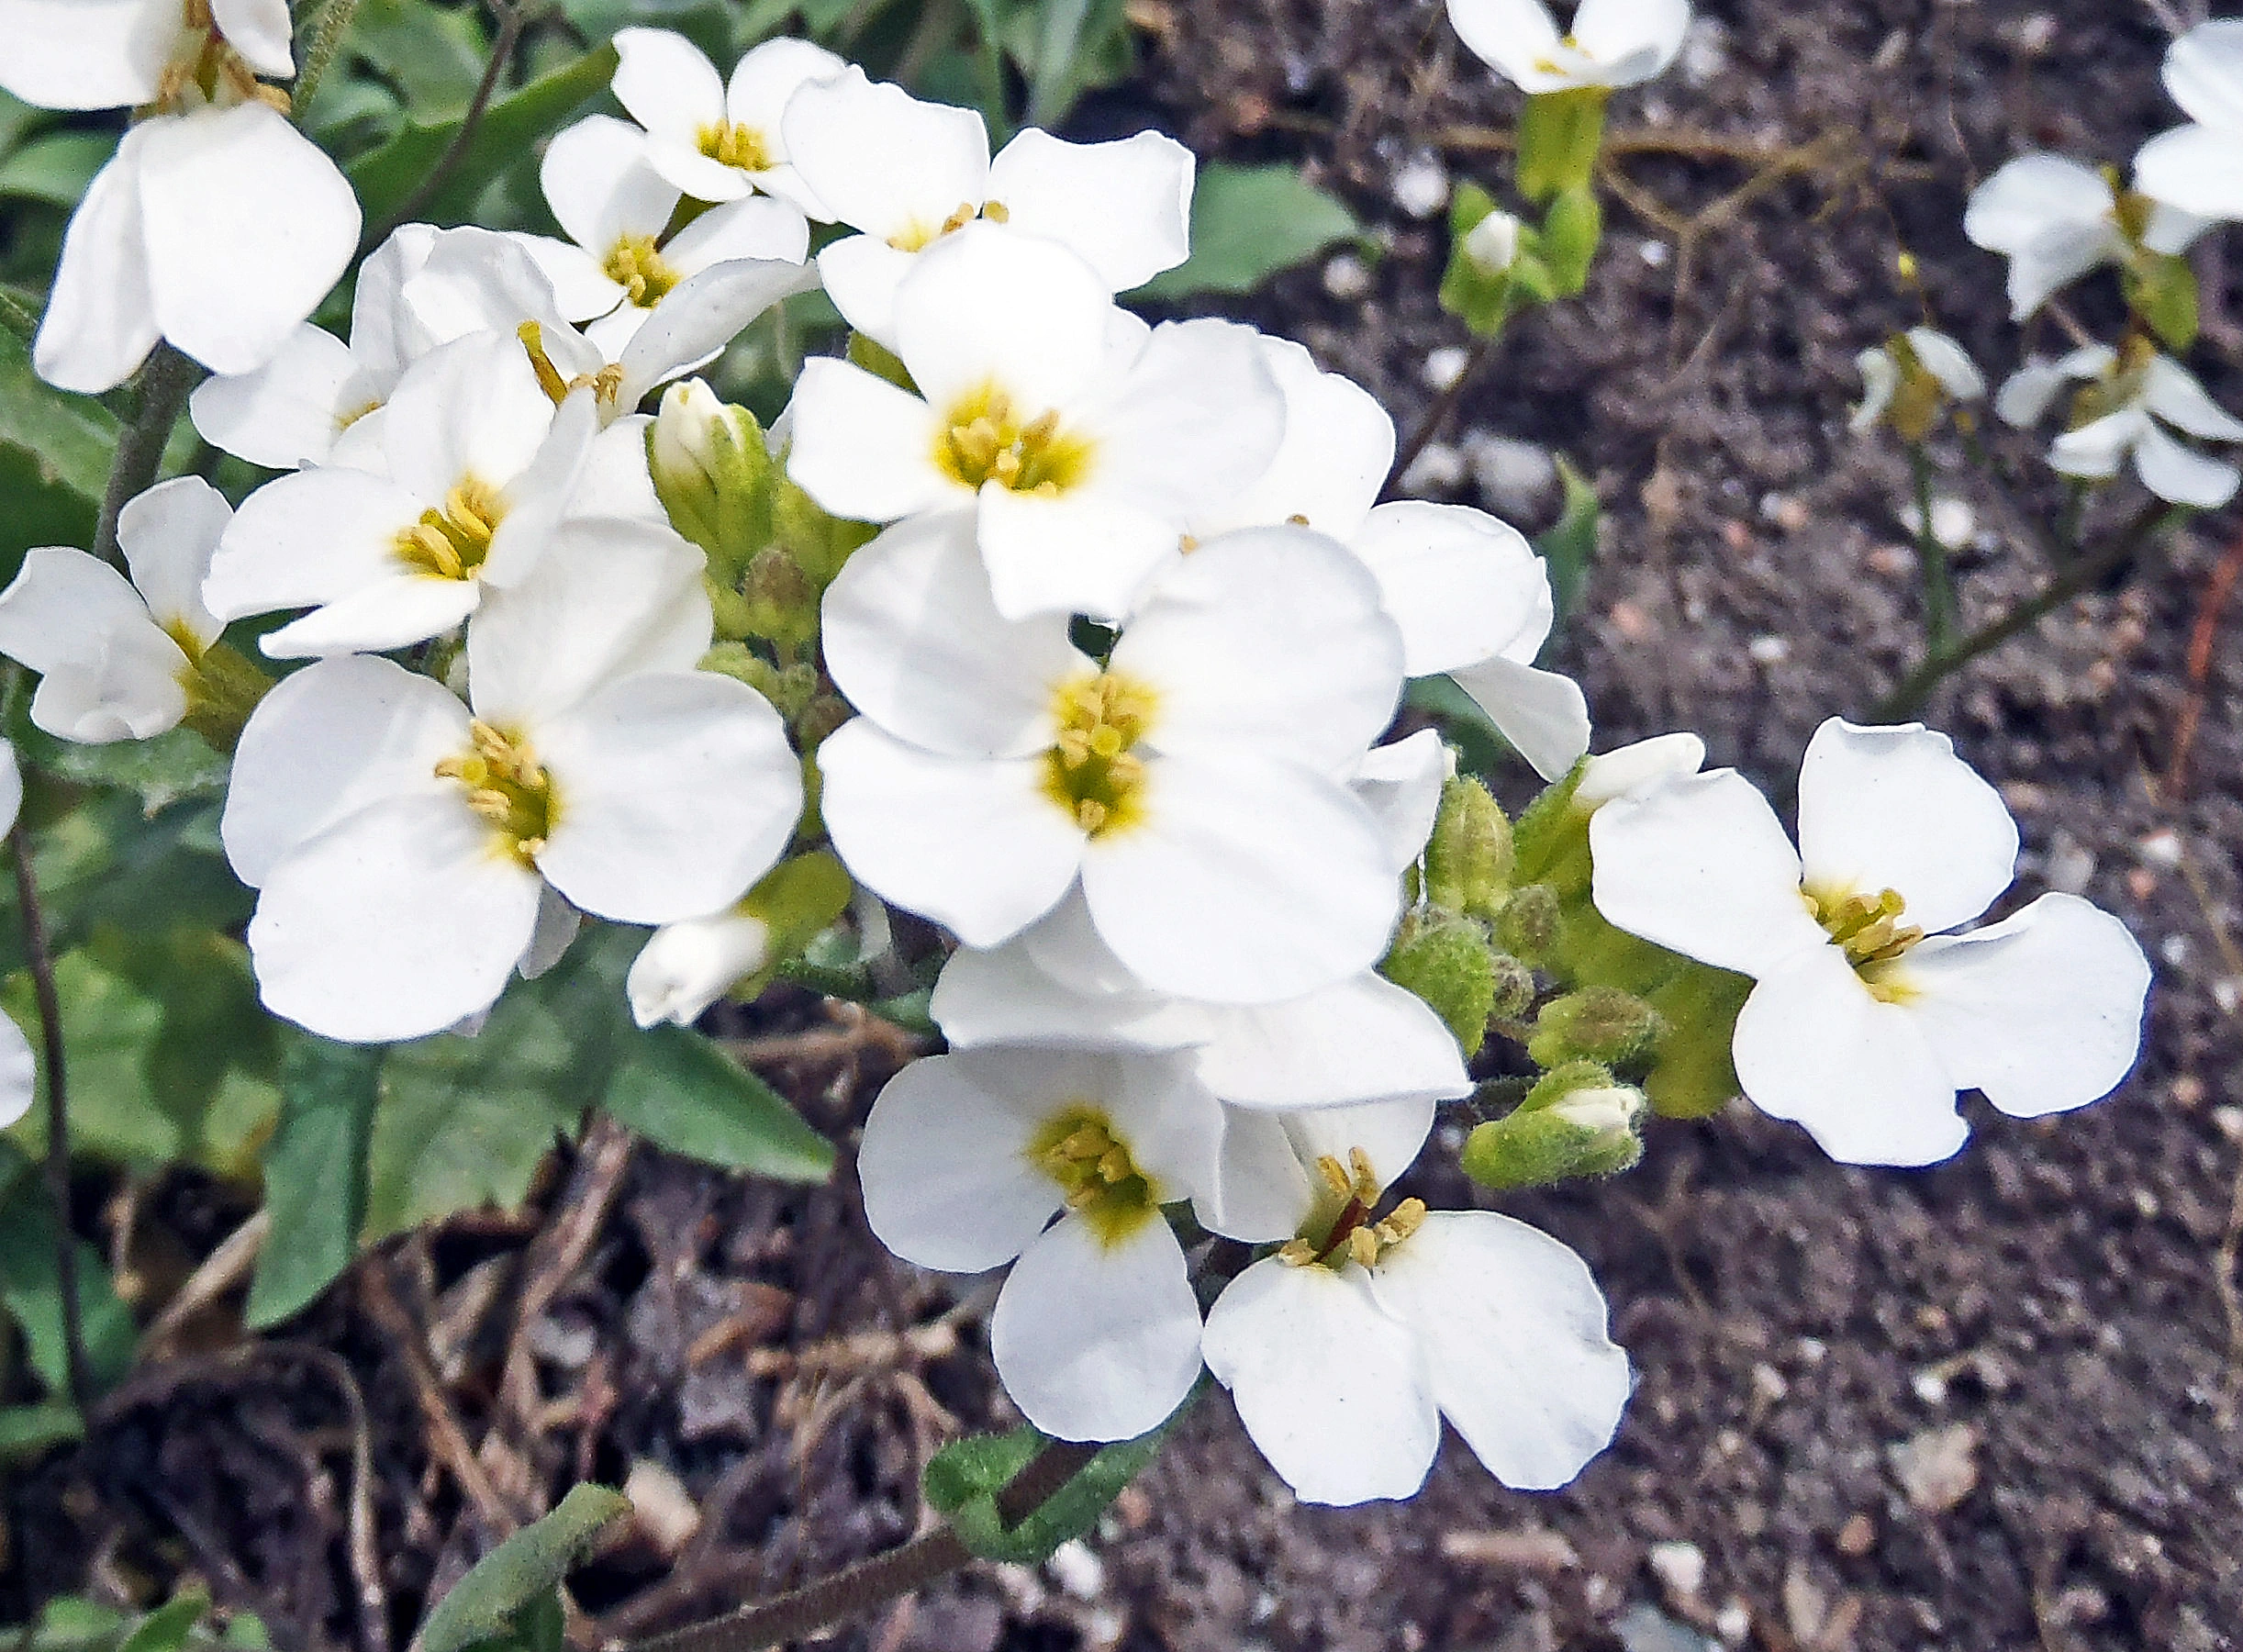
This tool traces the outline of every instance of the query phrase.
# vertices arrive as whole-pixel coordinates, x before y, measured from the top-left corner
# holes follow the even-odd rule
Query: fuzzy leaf
[[[271,1225],[253,1276],[245,1315],[248,1327],[261,1331],[290,1317],[315,1300],[351,1262],[367,1200],[368,1151],[385,1053],[381,1046],[351,1046],[291,1030],[282,1067],[280,1122],[264,1155],[265,1201]]]
[[[554,1607],[553,1593],[570,1570],[588,1556],[608,1526],[630,1513],[631,1504],[616,1490],[586,1483],[573,1488],[551,1514],[504,1540],[466,1574],[431,1611],[417,1640],[421,1652],[459,1652],[485,1644],[541,1646],[540,1630]]]
[[[1286,165],[1249,166],[1212,163],[1199,169],[1191,215],[1191,255],[1182,265],[1159,274],[1136,292],[1146,298],[1167,299],[1200,293],[1249,293],[1276,273],[1300,262],[1335,242],[1362,236],[1362,225],[1343,203],[1309,183],[1295,168]]]

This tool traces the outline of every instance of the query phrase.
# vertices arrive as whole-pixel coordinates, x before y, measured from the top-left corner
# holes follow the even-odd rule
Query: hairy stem
[[[2125,567],[2148,544],[2188,518],[2189,509],[2154,500],[2102,546],[2076,561],[2030,597],[2020,602],[2000,619],[1931,653],[1873,708],[1865,720],[1871,723],[1886,723],[1906,718],[1921,708],[1942,680],[1973,660],[2034,628],[2041,620]]]
[[[303,53],[302,63],[292,91],[293,110],[299,123],[306,117],[322,80],[339,50],[360,4],[360,0],[327,0]]]
[[[864,1615],[969,1563],[974,1557],[953,1529],[946,1527],[895,1549],[844,1568],[813,1583],[704,1623],[630,1644],[629,1652],[750,1652],[809,1636],[824,1627]],[[1053,1441],[997,1496],[999,1511],[1008,1526],[1017,1525],[1071,1481],[1099,1452],[1096,1446]]]
[[[77,1272],[76,1240],[73,1225],[64,1040],[49,936],[32,868],[28,833],[20,817],[8,832],[25,943],[41,1027],[48,1136],[45,1172],[56,1223],[56,1272],[71,1401],[82,1417],[91,1419],[95,1391],[84,1340]]]
[[[97,520],[92,554],[121,566],[117,526],[123,508],[154,483],[167,443],[190,392],[204,375],[202,369],[167,342],[160,342],[138,374],[138,413],[120,431]]]
[[[1497,340],[1495,337],[1476,337],[1458,375],[1440,392],[1396,455],[1386,484],[1389,490],[1398,487],[1408,471],[1441,430],[1460,402],[1466,389],[1485,364]]]
[[[363,239],[363,248],[378,246],[401,225],[413,220],[424,209],[464,156],[477,132],[534,9],[527,1],[497,0],[492,7],[497,27],[488,62],[462,118],[459,130],[426,176],[412,193]]]

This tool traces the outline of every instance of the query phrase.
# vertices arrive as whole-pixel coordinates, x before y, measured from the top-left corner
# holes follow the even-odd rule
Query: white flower
[[[2136,156],[2137,185],[2147,195],[2174,209],[2204,218],[2243,222],[2243,17],[2208,20],[2176,39],[2169,50],[2162,72],[2167,91],[2192,118],[2192,123],[2151,139]]]
[[[246,374],[270,362],[343,273],[356,248],[362,215],[350,185],[331,161],[269,105],[252,101],[142,120],[127,130],[115,154],[95,176],[72,218],[33,355],[39,374],[61,388],[87,393],[106,391],[132,374],[161,337],[216,373]]]
[[[787,161],[781,119],[791,98],[805,84],[833,78],[846,68],[841,59],[807,40],[782,37],[764,41],[741,57],[727,84],[697,47],[675,31],[627,27],[613,36],[620,58],[612,86],[619,102],[647,132],[647,163],[689,198],[714,203],[734,200],[757,190],[787,201],[814,217],[826,217]]]
[[[645,1028],[664,1021],[689,1027],[737,982],[761,969],[769,958],[771,932],[768,924],[737,905],[717,914],[670,922],[660,927],[638,954],[629,972],[625,985],[636,1022]]]
[[[1688,0],[1582,0],[1563,35],[1544,0],[1448,0],[1448,18],[1466,45],[1481,60],[1531,95],[1583,88],[1619,88],[1640,84],[1664,72],[1679,52],[1691,17]]]
[[[2044,417],[2067,380],[2092,381],[2084,422],[2060,435],[2050,449],[2049,463],[2060,474],[2094,480],[2110,480],[2129,459],[2144,486],[2171,503],[2208,509],[2219,508],[2235,496],[2243,476],[2235,464],[2203,454],[2167,432],[2166,426],[2208,441],[2243,441],[2243,423],[2217,406],[2196,379],[2171,358],[2143,347],[2123,356],[2103,345],[2082,347],[2059,360],[2031,359],[2005,384],[1996,400],[1997,414],[2012,425],[2029,426]]]
[[[198,477],[180,477],[147,490],[125,505],[117,522],[118,540],[132,578],[84,552],[57,546],[30,549],[16,579],[0,597],[0,651],[42,675],[29,710],[34,725],[60,738],[88,743],[145,739],[176,726],[189,709],[189,684],[201,653],[218,641],[223,628],[200,600],[203,579],[232,511],[222,496]]]
[[[1915,327],[1880,347],[1858,353],[1856,364],[1864,380],[1865,396],[1851,416],[1849,427],[1854,435],[1865,434],[1891,411],[1905,385],[1924,384],[1934,393],[1959,402],[1981,399],[1987,388],[1982,375],[1964,347],[1947,335],[1926,327]],[[1921,440],[1921,430],[1914,437],[1903,430],[1910,440]],[[1896,347],[1904,341],[1905,352]]]
[[[540,166],[545,198],[571,242],[535,236],[519,237],[551,278],[562,312],[573,321],[589,321],[586,335],[612,360],[620,360],[625,348],[657,310],[703,289],[687,286],[693,278],[718,266],[744,262],[789,285],[809,285],[807,267],[779,274],[763,266],[802,266],[808,251],[808,223],[798,206],[765,195],[734,199],[704,212],[677,232],[664,236],[681,194],[648,160],[646,136],[624,121],[593,115],[553,138]]]
[[[387,650],[442,633],[474,611],[487,586],[518,583],[533,568],[567,505],[596,429],[591,393],[578,391],[556,408],[516,338],[482,332],[441,347],[410,367],[388,402],[382,427],[381,472],[335,463],[278,478],[250,495],[225,534],[205,589],[212,611],[226,620],[296,607],[315,610],[262,639],[263,652],[275,658]]]
[[[1305,349],[1289,341],[1262,337],[1263,357],[1286,400],[1284,440],[1265,472],[1244,490],[1192,518],[1189,531],[1201,539],[1237,527],[1302,523],[1345,543],[1378,580],[1383,606],[1402,631],[1408,675],[1451,675],[1498,728],[1546,779],[1564,774],[1587,748],[1590,725],[1585,698],[1572,680],[1533,665],[1554,623],[1555,609],[1545,565],[1521,533],[1498,519],[1470,508],[1412,501],[1375,504],[1396,452],[1393,422],[1372,396],[1342,375],[1320,371]]]
[[[338,461],[379,469],[381,411],[408,366],[439,346],[479,330],[514,334],[523,321],[538,322],[543,345],[571,372],[595,373],[605,360],[587,344],[571,353],[575,336],[559,316],[549,280],[526,250],[510,235],[473,228],[444,229],[412,223],[400,228],[362,263],[356,279],[349,342],[307,323],[298,328],[267,366],[247,374],[212,376],[195,388],[189,406],[197,430],[213,444],[263,466],[284,469]]]
[[[1009,1395],[1034,1425],[1055,1437],[1082,1440],[1130,1439],[1156,1426],[1182,1402],[1200,1373],[1200,1314],[1181,1248],[1159,1206],[1206,1196],[1217,1178],[1223,1116],[1181,1057],[990,1048],[931,1057],[910,1064],[880,1092],[865,1124],[857,1162],[868,1223],[892,1252],[926,1268],[976,1273],[1012,1263],[989,1323],[992,1356]]]
[[[1254,1109],[1322,1108],[1400,1099],[1422,1102],[1460,1099],[1474,1089],[1455,1038],[1437,1014],[1414,994],[1367,970],[1293,999],[1251,1006],[1197,1002],[1157,991],[1138,981],[1099,936],[1079,892],[1006,945],[987,950],[962,947],[948,959],[934,990],[930,1010],[954,1049],[1003,1043],[1149,1052],[1188,1051],[1200,1083],[1223,1102]]]
[[[488,1007],[532,948],[548,888],[576,908],[620,922],[661,924],[721,909],[753,884],[783,850],[801,807],[799,771],[779,716],[744,684],[693,669],[710,636],[698,554],[673,535],[627,522],[575,522],[561,530],[532,581],[492,597],[467,638],[469,706],[432,681],[371,655],[324,661],[285,679],[257,708],[239,746],[221,832],[234,872],[261,895],[247,936],[266,1007],[329,1037],[362,1043],[413,1038],[452,1026]]]
[[[853,66],[837,77],[803,85],[787,104],[784,140],[799,179],[830,217],[860,232],[823,249],[818,259],[826,290],[852,328],[896,350],[895,294],[920,252],[976,218],[1009,224],[1026,234],[1060,241],[1091,266],[1109,295],[1135,287],[1186,258],[1195,160],[1187,148],[1151,130],[1111,143],[1073,144],[1025,128],[991,162],[985,123],[974,110],[917,101],[896,85],[872,83]]]
[[[807,363],[791,403],[789,474],[821,506],[834,514],[883,523],[932,511],[970,507],[999,610],[1010,619],[1050,610],[1121,618],[1153,568],[1175,554],[1188,521],[1259,474],[1279,445],[1285,410],[1250,329],[1209,319],[1147,327],[1114,307],[1103,280],[1065,247],[988,224],[956,232],[921,258],[896,294],[896,350],[920,393],[916,395],[845,361],[825,357]]]
[[[37,1077],[37,1063],[26,1036],[12,1017],[0,1014],[0,1129],[14,1124],[28,1112],[33,1101]],[[0,838],[5,838],[15,829],[23,798],[22,778],[13,743],[0,738]]]
[[[1795,853],[1765,799],[1733,769],[1686,777],[1605,804],[1590,820],[1595,906],[1614,925],[1696,959],[1752,977],[1757,984],[1736,1024],[1732,1055],[1745,1093],[1765,1113],[1802,1123],[1833,1158],[1858,1164],[1924,1165],[1950,1156],[1969,1133],[1955,1104],[1958,1090],[1977,1088],[2000,1111],[2025,1118],[2081,1107],[2110,1092],[2134,1064],[2149,970],[2138,946],[2118,921],[2070,895],[2046,894],[2009,919],[1965,933],[1942,933],[1977,919],[2011,883],[2019,839],[1997,792],[1956,757],[1947,738],[1914,725],[1861,729],[1834,718],[1812,740],[1800,773],[1800,850]]]
[[[1702,768],[1706,753],[1702,738],[1691,732],[1676,732],[1645,739],[1605,753],[1589,755],[1570,798],[1576,808],[1589,812],[1615,798],[1654,787],[1668,779],[1695,774]]]
[[[824,598],[824,646],[834,681],[863,714],[819,749],[823,814],[838,852],[862,883],[982,947],[1001,943],[1053,908],[1079,883],[1099,935],[1142,980],[1168,993],[1234,1003],[1289,999],[1358,973],[1381,955],[1397,912],[1399,883],[1378,821],[1345,783],[1398,699],[1400,645],[1359,563],[1303,529],[1250,530],[1206,544],[1164,575],[1101,667],[1071,646],[1065,615],[1007,622],[992,605],[963,514],[901,524],[853,557]]]
[[[1512,1489],[1543,1490],[1568,1483],[1614,1435],[1630,1388],[1627,1356],[1608,1339],[1604,1301],[1581,1258],[1557,1240],[1511,1218],[1482,1211],[1429,1212],[1414,1199],[1373,1220],[1383,1187],[1400,1168],[1346,1129],[1378,1110],[1297,1115],[1285,1122],[1304,1162],[1318,1166],[1318,1200],[1296,1211],[1297,1239],[1233,1278],[1209,1312],[1201,1344],[1208,1368],[1229,1389],[1249,1436],[1305,1502],[1345,1505],[1413,1495],[1434,1463],[1445,1416],[1490,1471]]]
[[[2134,244],[2122,222],[2122,205],[2105,174],[2078,162],[2049,154],[2031,154],[2010,161],[1971,193],[1963,224],[1967,237],[1979,247],[2009,258],[2008,293],[2014,320],[2023,321],[2062,287],[2104,263],[2125,263]],[[2163,207],[2150,211],[2141,229],[2141,243],[2152,251],[2181,252],[2203,228],[2202,221]]]
[[[0,88],[37,106],[85,110],[167,103],[179,95],[189,74],[206,64],[237,92],[250,92],[258,74],[285,79],[294,73],[287,0],[0,0]]]

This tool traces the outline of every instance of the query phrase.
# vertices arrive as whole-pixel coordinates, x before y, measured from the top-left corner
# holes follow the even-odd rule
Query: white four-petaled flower
[[[1662,73],[1679,54],[1691,17],[1688,0],[1580,0],[1568,28],[1562,32],[1545,0],[1448,0],[1449,20],[1466,45],[1481,60],[1531,95],[1580,89],[1613,89],[1637,84]]]
[[[2010,161],[1973,191],[1967,206],[1963,229],[1972,243],[2009,258],[2008,291],[2014,320],[2023,321],[2059,289],[2103,264],[2126,262],[2136,242],[2123,221],[2127,209],[2103,172],[2053,154],[2031,154]],[[2137,203],[2148,208],[2136,222],[2135,234],[2148,251],[2182,252],[2204,228],[2202,220],[2166,205]]]
[[[620,59],[612,83],[616,98],[646,132],[646,162],[688,198],[711,203],[731,201],[757,191],[790,202],[811,217],[827,217],[787,161],[781,121],[787,105],[802,85],[836,77],[846,68],[840,58],[809,41],[782,36],[764,41],[742,56],[727,81],[693,43],[675,31],[628,27],[613,37]]]
[[[2104,345],[2087,345],[2054,361],[2034,357],[2003,385],[1995,407],[2005,422],[2023,427],[2040,421],[2069,380],[2091,383],[2085,419],[2056,439],[2048,461],[2058,473],[2091,480],[2110,480],[2129,460],[2144,486],[2170,503],[2215,509],[2234,497],[2243,475],[2235,464],[2201,452],[2172,436],[2166,427],[2207,441],[2243,442],[2243,423],[2214,402],[2201,383],[2170,357],[2140,347],[2124,356]]]
[[[2173,41],[2162,67],[2165,88],[2191,118],[2192,123],[2151,139],[2136,156],[2137,183],[2145,193],[2179,210],[2203,218],[2243,222],[2243,17],[2209,19]]]

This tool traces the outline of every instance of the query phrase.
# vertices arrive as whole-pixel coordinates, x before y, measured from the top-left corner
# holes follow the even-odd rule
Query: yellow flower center
[[[477,720],[471,723],[469,751],[440,761],[433,770],[438,776],[458,781],[466,791],[469,808],[489,823],[503,850],[526,865],[543,849],[559,812],[552,781],[524,738]]]
[[[1000,201],[987,201],[977,207],[970,203],[961,203],[945,219],[932,227],[915,219],[906,229],[888,238],[888,244],[899,251],[918,252],[943,237],[979,218],[1000,224],[1009,222],[1010,211]]]
[[[635,307],[651,308],[679,284],[681,277],[675,268],[663,258],[652,235],[630,233],[619,237],[602,262],[605,273],[626,289],[628,302]]]
[[[990,481],[1012,492],[1055,497],[1081,482],[1088,471],[1092,448],[1087,440],[1062,430],[1055,410],[1027,419],[1006,392],[992,383],[958,399],[943,420],[934,455],[938,466],[960,484],[976,491]]]
[[[408,569],[434,577],[461,581],[476,577],[488,552],[496,529],[505,513],[505,503],[497,490],[471,476],[451,488],[442,506],[426,510],[415,524],[399,531],[393,543],[394,553]]]
[[[763,132],[758,128],[732,123],[728,119],[699,128],[698,146],[701,153],[723,164],[753,173],[769,170],[773,163],[770,147]]]
[[[1127,1143],[1115,1133],[1106,1114],[1089,1103],[1078,1102],[1065,1109],[1034,1134],[1028,1148],[1029,1159],[1060,1186],[1068,1210],[1085,1219],[1107,1245],[1116,1245],[1156,1215],[1162,1200],[1158,1184],[1136,1166]]]
[[[258,82],[255,72],[224,39],[217,25],[209,0],[182,0],[180,34],[170,56],[159,73],[155,95],[144,113],[178,113],[185,104],[190,87],[198,92],[202,101],[216,105],[225,103],[220,92],[229,93],[233,101],[262,101],[285,114],[292,112],[292,101],[287,91]]]
[[[1308,1231],[1325,1234],[1321,1244],[1298,1236],[1278,1249],[1278,1259],[1292,1267],[1323,1266],[1335,1270],[1350,1261],[1367,1268],[1375,1265],[1384,1252],[1403,1242],[1422,1226],[1428,1210],[1421,1199],[1403,1200],[1381,1221],[1370,1219],[1382,1190],[1367,1152],[1359,1147],[1352,1149],[1348,1166],[1329,1154],[1319,1158],[1315,1167],[1329,1194],[1308,1223]]]
[[[1059,731],[1045,756],[1044,793],[1093,838],[1139,823],[1143,816],[1145,763],[1132,751],[1151,727],[1157,699],[1151,686],[1111,671],[1064,684],[1055,694],[1054,710]]]
[[[1919,926],[1903,923],[1904,899],[1898,892],[1888,887],[1873,895],[1836,891],[1802,891],[1809,910],[1874,995],[1889,1002],[1907,996],[1899,982],[1889,978],[1885,971],[1924,938],[1925,931]]]

